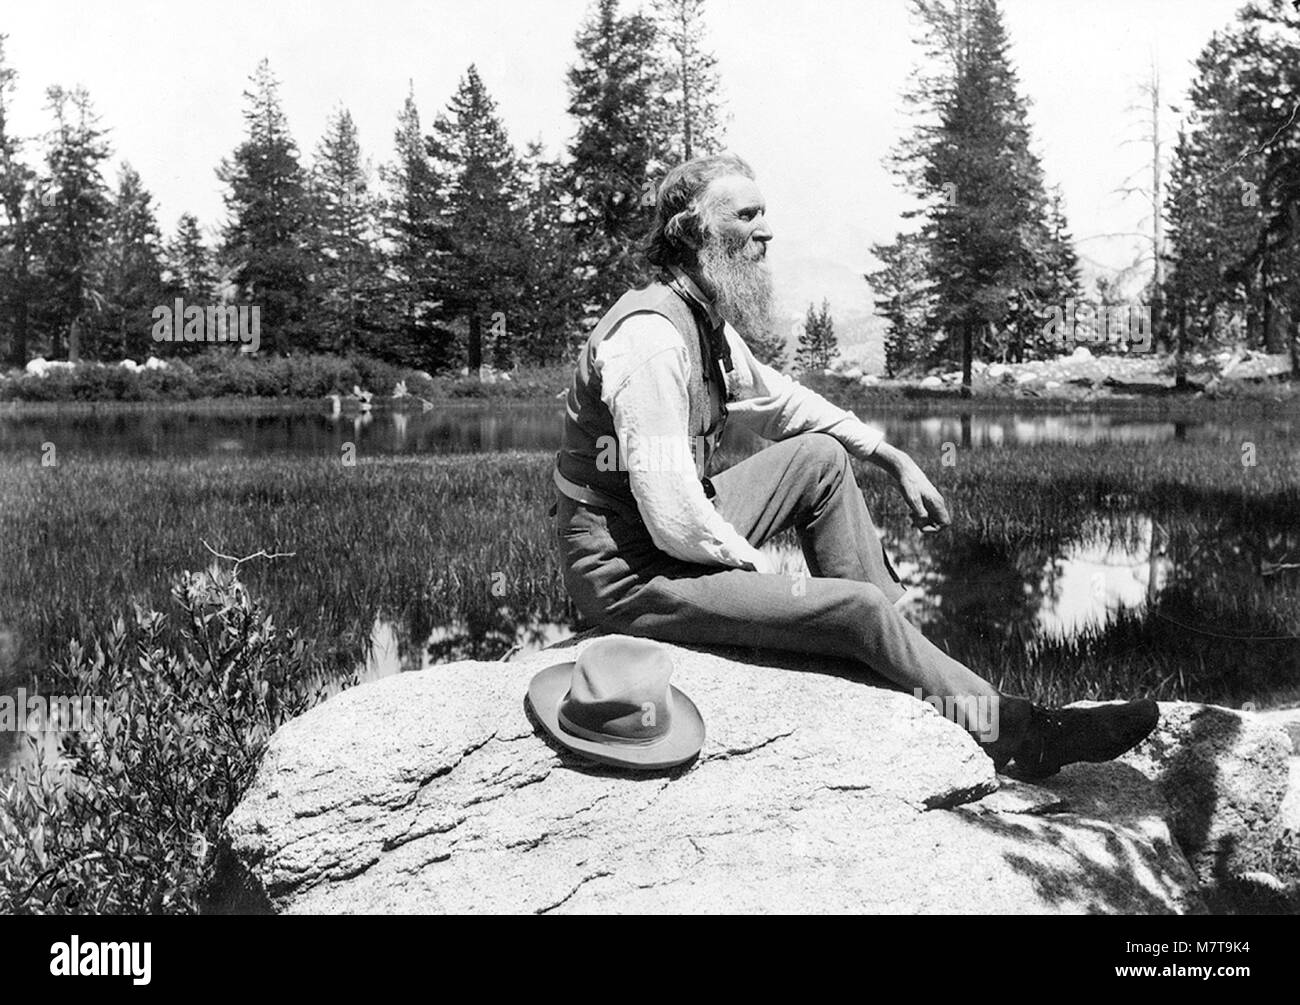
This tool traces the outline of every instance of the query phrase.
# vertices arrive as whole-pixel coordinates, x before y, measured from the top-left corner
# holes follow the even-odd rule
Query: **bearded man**
[[[734,154],[694,159],[670,171],[659,189],[647,258],[660,274],[647,288],[629,291],[605,314],[585,343],[566,399],[567,415],[555,472],[555,531],[566,587],[584,619],[613,631],[672,642],[780,648],[854,660],[908,691],[945,700],[1001,771],[1011,763],[1022,777],[1045,777],[1070,762],[1108,760],[1133,747],[1155,727],[1159,711],[1150,699],[1081,709],[1044,709],[1019,696],[1001,695],[991,683],[932,644],[896,608],[905,591],[891,567],[850,464],[851,455],[881,467],[898,485],[919,528],[933,532],[951,522],[943,499],[916,463],[874,428],[755,358],[744,340],[771,331],[773,294],[765,252],[773,237],[752,169]],[[736,422],[774,444],[710,478],[709,461],[727,422]],[[795,528],[812,578],[799,580],[777,573],[759,549],[773,534]],[[992,705],[996,714],[973,714]]]

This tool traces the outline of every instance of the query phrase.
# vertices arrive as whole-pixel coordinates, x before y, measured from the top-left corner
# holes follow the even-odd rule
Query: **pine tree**
[[[1300,9],[1282,0],[1268,0],[1247,5],[1239,12],[1244,26],[1234,53],[1241,86],[1237,113],[1252,132],[1252,150],[1259,159],[1259,210],[1263,228],[1245,262],[1227,278],[1234,281],[1253,273],[1257,278],[1260,341],[1266,349],[1291,352],[1293,376],[1300,376],[1300,105]]]
[[[466,359],[469,372],[476,375],[487,357],[498,367],[510,366],[516,358],[520,299],[519,278],[523,273],[527,248],[523,240],[528,231],[520,164],[475,66],[471,65],[444,114],[439,116],[428,139],[428,152],[440,185],[441,245],[435,271],[444,318],[463,319],[466,325]]]
[[[1192,105],[1190,120],[1179,130],[1173,158],[1166,210],[1169,224],[1171,275],[1167,276],[1164,298],[1174,321],[1175,349],[1180,359],[1188,345],[1210,335],[1216,306],[1250,298],[1250,290],[1225,280],[1247,258],[1260,230],[1262,219],[1248,186],[1241,186],[1242,174],[1220,170],[1235,158],[1235,148],[1250,141],[1237,118],[1225,111],[1236,106],[1237,90],[1225,37],[1215,34],[1197,59],[1198,76],[1189,95]],[[1247,174],[1258,164],[1246,166]]]
[[[627,287],[643,285],[650,278],[637,247],[652,223],[654,198],[659,179],[675,159],[665,146],[661,109],[656,104],[663,76],[654,57],[657,35],[653,22],[641,13],[620,14],[618,0],[598,0],[576,36],[578,59],[568,72],[569,112],[576,121],[576,134],[569,148],[568,187],[574,203],[574,228],[588,290],[587,319],[598,317]]]
[[[823,301],[820,312],[810,302],[796,354],[796,363],[804,374],[817,374],[827,369],[839,354],[837,341],[827,299]]]
[[[209,304],[215,300],[214,288],[216,281],[211,250],[206,245],[198,220],[194,215],[187,213],[180,217],[174,237],[165,246],[163,259],[165,280],[170,293],[194,304]]]
[[[161,235],[157,225],[151,194],[145,190],[139,174],[125,162],[121,167],[109,219],[101,272],[105,308],[98,320],[95,342],[96,355],[102,358],[129,356],[142,358],[151,352],[152,312],[163,300]]]
[[[380,263],[374,247],[377,227],[375,198],[371,192],[354,121],[345,108],[332,115],[316,152],[310,183],[311,235],[318,343],[322,348],[345,353],[369,342],[378,320],[371,308],[380,288]]]
[[[438,179],[429,158],[413,91],[405,99],[394,136],[395,158],[381,173],[386,189],[381,211],[381,225],[387,253],[383,299],[386,336],[377,348],[381,356],[397,363],[436,372],[452,366],[453,332],[438,322],[439,301],[434,271],[444,239]]]
[[[1046,281],[1054,253],[1043,174],[1037,157],[1031,153],[1026,101],[1018,94],[1018,80],[1008,58],[1009,44],[995,0],[914,0],[913,6],[928,30],[923,43],[929,56],[929,71],[917,71],[912,92],[904,100],[924,117],[895,154],[893,168],[923,202],[926,222],[919,233],[925,242],[934,309],[930,322],[944,337],[932,341],[932,356],[959,345],[963,372],[963,395],[970,395],[971,365],[976,354],[1020,355],[1041,333],[1050,292]]]
[[[719,79],[716,56],[706,48],[707,27],[704,21],[705,0],[654,0],[653,15],[662,50],[661,60],[665,68],[660,99],[664,115],[664,149],[676,160],[688,160],[694,157],[718,153],[722,148],[723,131]]]
[[[560,163],[547,159],[540,143],[529,144],[524,160],[524,170],[527,193],[528,251],[524,264],[520,312],[523,337],[520,350],[523,357],[534,363],[550,363],[569,359],[581,337],[583,291],[577,268],[577,247],[573,230],[568,220],[564,186],[564,168]]]
[[[100,268],[111,208],[107,187],[102,176],[102,165],[111,153],[84,87],[68,91],[56,86],[47,90],[48,105],[56,124],[48,138],[45,173],[40,180],[39,249],[43,275],[42,301],[45,326],[49,334],[50,356],[56,358],[66,352],[69,359],[79,358],[81,336],[104,306]]]
[[[219,302],[217,268],[214,253],[207,245],[199,222],[193,214],[185,213],[180,216],[174,235],[164,244],[162,256],[162,277],[165,300],[169,302],[179,298],[189,305],[214,305]],[[161,347],[168,355],[190,355],[205,351],[205,343],[176,341]],[[159,352],[155,346],[152,351]]]
[[[264,58],[250,78],[252,89],[244,92],[246,137],[218,170],[218,178],[229,188],[224,196],[228,217],[224,232],[223,258],[237,270],[239,286],[261,313],[262,343],[283,354],[292,348],[315,345],[308,327],[309,296],[308,211],[305,176],[279,100],[279,84]]]
[[[1051,192],[1047,222],[1048,232],[1046,252],[1041,263],[1041,285],[1037,299],[1039,305],[1050,307],[1059,306],[1064,313],[1069,300],[1078,300],[1081,295],[1078,258],[1063,207],[1063,198],[1060,187],[1056,185]],[[1035,348],[1049,355],[1064,349],[1063,345],[1037,341],[1027,347],[1023,344],[1015,358],[1018,363],[1024,358],[1026,347],[1036,356]]]
[[[1197,75],[1190,93],[1191,111],[1178,137],[1167,200],[1172,268],[1165,296],[1173,322],[1180,383],[1185,372],[1184,355],[1193,345],[1221,335],[1216,319],[1227,309],[1245,312],[1247,344],[1278,352],[1289,344],[1294,373],[1300,373],[1300,143],[1294,102],[1278,96],[1300,94],[1300,12],[1281,0],[1268,0],[1241,8],[1238,23],[1211,38],[1197,60]]]
[[[1264,307],[1264,291],[1271,263],[1254,255],[1266,228],[1268,192],[1261,192],[1260,181],[1266,171],[1251,124],[1238,112],[1242,103],[1239,28],[1213,36],[1196,60],[1197,74],[1189,93],[1191,111],[1177,137],[1166,204],[1169,227],[1171,271],[1163,292],[1172,324],[1177,377],[1185,382],[1185,356],[1191,348],[1218,337],[1216,318],[1224,308],[1246,310],[1248,343],[1257,337],[1265,347],[1277,340],[1271,311]]]
[[[11,131],[9,111],[16,88],[17,72],[7,65],[4,46],[7,36],[0,34],[0,278],[0,344],[8,348],[5,357],[14,366],[23,366],[27,360],[30,331],[31,300],[36,283],[32,273],[34,235],[33,230],[37,216],[34,199],[35,173],[21,158],[23,141]]]
[[[890,327],[884,341],[886,374],[890,378],[899,377],[924,361],[928,346],[928,320],[932,311],[925,243],[917,234],[899,233],[890,245],[873,245],[872,253],[882,264],[881,268],[865,276],[876,296],[874,306]]]

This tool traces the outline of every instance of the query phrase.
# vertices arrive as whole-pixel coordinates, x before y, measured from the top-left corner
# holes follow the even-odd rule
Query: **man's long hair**
[[[735,153],[724,153],[690,160],[670,170],[658,190],[654,225],[646,243],[646,257],[651,265],[661,268],[671,267],[694,268],[697,264],[697,250],[704,241],[709,207],[704,204],[704,195],[711,182],[718,178],[739,174],[752,180],[755,176],[751,167]]]

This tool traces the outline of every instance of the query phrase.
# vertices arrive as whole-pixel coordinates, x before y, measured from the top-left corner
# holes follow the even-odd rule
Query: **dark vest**
[[[629,291],[606,313],[588,337],[577,362],[572,385],[566,396],[566,412],[561,448],[557,456],[557,469],[564,478],[609,496],[637,511],[620,445],[618,463],[610,465],[610,444],[617,444],[613,418],[601,398],[601,379],[594,363],[598,346],[625,318],[638,313],[657,313],[670,321],[684,341],[690,369],[688,377],[689,428],[698,476],[704,477],[726,414],[724,383],[719,359],[726,356],[725,335],[712,329],[703,310],[666,283],[658,281],[643,289]]]

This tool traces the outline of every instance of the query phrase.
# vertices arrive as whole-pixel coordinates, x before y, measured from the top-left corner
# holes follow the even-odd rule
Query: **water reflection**
[[[359,672],[361,682],[379,679],[401,672],[417,671],[460,660],[493,660],[540,651],[573,635],[576,630],[571,623],[535,619],[514,625],[512,634],[496,633],[476,633],[467,622],[458,622],[436,628],[419,647],[404,648],[396,622],[377,618],[372,628],[370,651]]]
[[[929,633],[942,636],[953,623],[980,634],[1019,620],[1038,636],[1064,638],[1107,625],[1121,610],[1140,612],[1168,583],[1171,562],[1166,553],[1168,536],[1149,516],[1094,515],[1087,518],[1081,539],[1064,543],[1060,552],[1045,548],[1018,549],[1013,556],[1001,555],[988,546],[943,547],[939,538],[927,538],[896,528],[885,534],[893,563],[907,591],[898,606],[902,613]],[[798,545],[787,541],[764,546],[777,570],[793,576],[807,576],[807,565]]]
[[[1038,637],[1063,639],[1106,626],[1122,611],[1139,612],[1156,599],[1169,580],[1171,562],[1166,552],[1167,534],[1147,515],[1092,515],[1086,518],[1078,539],[1062,543],[1059,554],[1049,549],[1020,549],[1009,559],[1000,559],[986,547],[983,561],[968,549],[956,566],[949,556],[907,547],[896,564],[900,575],[910,587],[903,609],[918,622],[933,629],[959,612],[961,619],[993,626],[1018,619]]]
[[[352,441],[360,453],[372,455],[423,453],[441,454],[558,449],[562,427],[563,407],[548,403],[499,406],[444,404],[424,412],[384,410],[333,415],[326,407],[304,406],[263,415],[244,412],[112,411],[34,416],[0,412],[0,452],[38,452],[43,442],[58,442],[61,456],[93,455],[173,456],[298,454],[305,455],[337,454],[343,443]],[[1282,418],[1248,423],[1167,421],[1111,415],[1065,414],[973,414],[920,418],[858,410],[861,418],[885,430],[890,441],[906,449],[928,454],[950,442],[965,448],[988,448],[1047,443],[1156,443],[1176,441],[1238,442],[1260,436],[1266,430],[1283,436],[1295,432],[1293,420]],[[723,449],[746,453],[761,441],[732,422],[728,428]]]
[[[359,453],[373,455],[423,453],[450,454],[550,449],[558,447],[563,411],[549,405],[471,406],[449,405],[423,412],[387,410],[336,415],[310,406],[264,414],[233,412],[192,413],[166,410],[42,415],[0,414],[0,452],[39,452],[42,442],[58,442],[60,457],[116,455],[175,457],[226,455],[336,455],[344,442],[354,443]]]
[[[1039,655],[1050,650],[1057,665],[1085,664],[1091,674],[1100,666],[1140,668],[1147,657],[1173,668],[1181,686],[1194,677],[1197,688],[1259,702],[1290,701],[1300,695],[1300,605],[1296,604],[1297,573],[1273,572],[1276,556],[1300,556],[1300,528],[1240,524],[1225,516],[1188,518],[1129,511],[1120,513],[1092,512],[1047,539],[1002,544],[973,536],[923,536],[904,526],[885,525],[881,531],[896,569],[908,589],[899,609],[933,641],[955,657],[992,675],[1009,668],[1032,670]],[[795,576],[807,574],[803,556],[792,539],[766,548],[780,570]],[[1140,680],[1142,690],[1168,682]]]
[[[887,415],[864,419],[885,428],[891,442],[904,447],[937,446],[950,442],[965,448],[1018,446],[1048,443],[1069,443],[1079,445],[1099,443],[1157,443],[1173,441],[1230,442],[1247,428],[1258,434],[1260,422],[1242,426],[1221,422],[1162,421],[1111,415],[1041,414],[983,416],[966,413],[962,415],[899,420]],[[1292,423],[1278,419],[1274,427],[1279,434],[1289,431]]]

